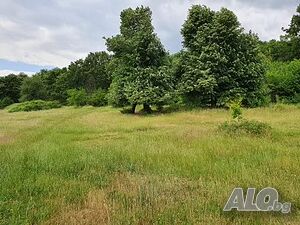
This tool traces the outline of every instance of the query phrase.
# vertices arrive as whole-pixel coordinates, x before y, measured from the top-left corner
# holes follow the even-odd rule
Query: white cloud
[[[182,38],[180,34],[181,27],[187,15],[188,10],[192,4],[205,4],[217,11],[221,7],[227,7],[235,12],[242,24],[247,30],[251,29],[256,33],[264,40],[268,40],[273,38],[277,38],[282,34],[281,27],[286,27],[298,4],[296,0],[268,0],[264,1],[256,0],[217,0],[213,1],[209,0],[167,0],[163,1],[159,0],[112,0],[108,1],[102,0],[41,0],[37,1],[31,0],[0,0],[0,58],[14,61],[18,61],[40,65],[65,66],[72,61],[85,56],[92,51],[105,50],[105,44],[102,37],[115,35],[119,29],[119,14],[122,9],[130,7],[135,7],[139,5],[149,5],[153,11],[153,20],[157,33],[168,50],[177,51],[181,48],[181,44]]]
[[[7,70],[0,70],[0,77],[2,76],[6,76],[10,74],[14,74],[17,75],[22,72],[23,73],[24,73],[30,76],[34,74],[35,74],[35,72],[25,71],[26,72],[22,71]]]

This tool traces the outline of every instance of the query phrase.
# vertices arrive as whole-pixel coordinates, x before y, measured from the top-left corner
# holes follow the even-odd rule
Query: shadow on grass
[[[125,107],[120,110],[121,113],[123,114],[139,116],[153,116],[165,114],[169,114],[177,112],[184,112],[196,110],[200,110],[215,109],[212,107],[203,107],[187,105],[169,105],[161,108],[153,107],[150,112],[142,109],[138,110],[134,113],[132,113],[132,111],[130,107]]]

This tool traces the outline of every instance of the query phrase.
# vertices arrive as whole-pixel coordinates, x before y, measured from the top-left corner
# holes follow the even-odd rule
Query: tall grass
[[[246,109],[244,113],[247,118],[268,123],[272,126],[272,134],[265,137],[250,136],[246,134],[238,137],[232,137],[218,132],[218,125],[229,119],[228,112],[220,109],[210,110],[197,110],[149,116],[124,115],[115,109],[85,107],[77,109],[67,108],[45,111],[11,114],[0,110],[0,224],[180,224],[299,224],[300,190],[300,151],[300,112],[298,107],[287,106],[280,111],[273,108]],[[222,209],[234,187],[252,187],[261,188],[271,186],[279,190],[282,200],[292,202],[293,213],[288,216],[266,213],[223,213]]]

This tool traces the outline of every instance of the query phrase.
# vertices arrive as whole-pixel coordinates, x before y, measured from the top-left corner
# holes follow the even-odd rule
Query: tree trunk
[[[132,103],[131,113],[134,114],[135,112],[135,111],[137,104],[135,102],[133,105]]]
[[[143,111],[147,113],[151,113],[152,111],[152,110],[149,104],[143,104]]]

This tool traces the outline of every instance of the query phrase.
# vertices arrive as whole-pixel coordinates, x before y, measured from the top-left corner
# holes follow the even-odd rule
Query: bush
[[[281,101],[288,103],[296,103],[300,102],[300,60],[296,60],[287,63],[283,62],[269,62],[268,65],[267,78],[268,84],[270,91],[272,102],[276,102]]]
[[[69,96],[67,100],[69,105],[77,106],[83,106],[87,104],[88,98],[86,91],[83,89],[78,90],[76,89],[71,89],[67,91],[68,95]]]
[[[107,99],[106,97],[107,93],[101,89],[98,90],[91,95],[88,99],[88,104],[93,106],[98,107],[107,105]]]
[[[0,109],[3,109],[8,106],[14,103],[14,101],[9,97],[4,97],[4,98],[0,100]]]
[[[245,134],[249,134],[257,136],[260,136],[268,134],[270,132],[271,128],[268,124],[262,122],[256,121],[249,121],[244,119],[244,120],[237,121],[233,121],[229,122],[227,121],[222,124],[219,126],[219,130],[220,130],[230,135]]]
[[[60,108],[61,106],[59,102],[57,101],[49,101],[37,100],[33,100],[35,101],[30,101],[19,103],[14,104],[8,107],[8,112],[17,112],[26,111],[26,112],[30,111],[47,110],[55,108]]]
[[[242,108],[241,106],[242,102],[242,98],[240,98],[229,102],[227,105],[229,108],[231,112],[232,119],[236,119],[238,120],[242,118]]]

